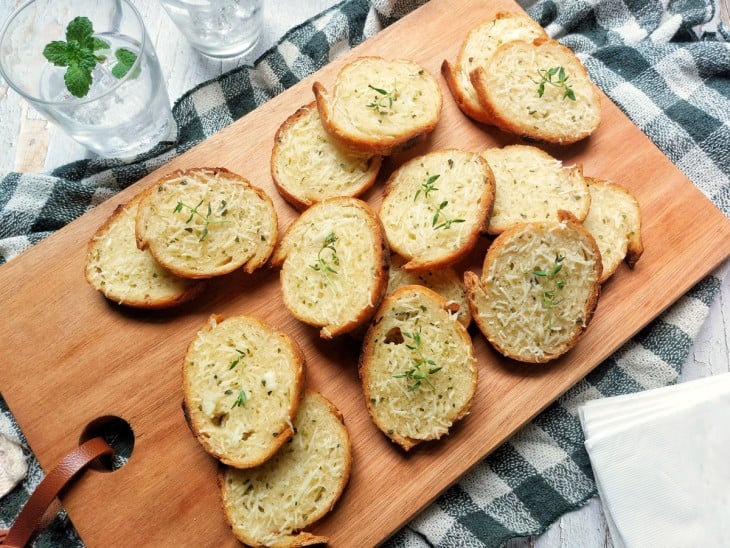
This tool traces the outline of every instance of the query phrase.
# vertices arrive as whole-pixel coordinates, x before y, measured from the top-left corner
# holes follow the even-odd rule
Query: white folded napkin
[[[585,435],[585,443],[594,473],[598,490],[615,547],[649,547],[660,546],[664,548],[730,547],[730,373],[643,392],[591,401],[579,407],[578,411]]]

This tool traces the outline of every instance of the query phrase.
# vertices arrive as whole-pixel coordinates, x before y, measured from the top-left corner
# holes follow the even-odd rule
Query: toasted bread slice
[[[637,200],[626,188],[613,182],[592,178],[587,178],[591,199],[591,206],[583,225],[594,237],[601,253],[603,268],[601,282],[605,282],[616,270],[624,259],[628,266],[633,268],[643,252],[643,245],[641,235],[641,212]]]
[[[514,224],[558,219],[558,210],[568,211],[581,221],[587,216],[590,205],[590,195],[581,165],[565,166],[561,162],[539,148],[525,145],[513,145],[500,148],[491,148],[482,152],[494,175],[496,188],[494,205],[487,230],[491,234],[499,234]]]
[[[205,286],[205,281],[178,277],[159,265],[147,250],[139,250],[136,245],[135,232],[135,219],[140,198],[139,194],[126,204],[117,206],[114,212],[97,231],[88,244],[85,268],[85,276],[88,283],[111,301],[124,306],[146,309],[168,308],[188,301],[199,295]]]
[[[359,363],[359,372],[367,408],[375,424],[393,441],[405,450],[409,450],[421,442],[438,439],[447,434],[453,424],[463,418],[469,411],[477,383],[477,363],[471,339],[466,329],[452,314],[445,299],[426,287],[408,284],[399,288],[385,298],[365,336]]]
[[[469,271],[465,272],[465,282],[473,319],[479,328],[496,350],[508,357],[522,362],[543,363],[555,359],[574,347],[592,319],[598,301],[602,268],[600,253],[593,237],[579,222],[566,213],[561,220],[515,225],[496,238],[487,252],[481,276]]]
[[[273,180],[279,192],[288,202],[299,210],[303,210],[315,203],[329,197],[346,196],[357,197],[370,188],[375,181],[381,164],[381,156],[364,156],[351,153],[336,143],[334,139],[323,129],[316,105],[313,101],[311,104],[301,107],[280,126],[275,136],[271,160],[271,171]]]
[[[401,268],[406,260],[394,253],[391,257],[388,286],[386,294],[390,294],[400,287],[407,285],[421,285],[427,287],[446,299],[448,310],[455,314],[458,321],[467,328],[471,322],[471,316],[463,280],[453,267],[448,267],[432,270],[407,272]]]
[[[142,196],[136,220],[137,245],[141,249],[148,249],[160,264],[179,276],[189,278],[206,278],[223,275],[240,268],[250,273],[265,264],[273,250],[277,237],[277,215],[270,197],[243,177],[222,168],[196,168],[175,171],[149,187]]]
[[[184,407],[191,430],[206,451],[227,465],[239,468],[247,468],[259,465],[270,458],[294,433],[292,423],[297,413],[304,390],[304,356],[295,340],[252,316],[233,316],[226,319],[214,314],[190,344],[185,357],[183,371]]]
[[[430,72],[417,63],[404,59],[388,60],[378,57],[360,57],[342,68],[330,92],[319,82],[314,82],[313,89],[323,126],[340,144],[357,153],[376,155],[389,155],[423,141],[436,126],[441,114],[442,97],[438,81]]]
[[[356,198],[339,197],[324,200],[313,205],[298,217],[287,230],[271,258],[271,267],[281,267],[280,277],[284,303],[294,317],[306,324],[320,328],[320,336],[327,339],[354,330],[369,320],[382,299],[387,287],[389,254],[381,223],[367,203]]]
[[[407,271],[435,269],[454,264],[473,248],[482,232],[486,229],[494,198],[494,179],[487,162],[477,153],[455,150],[439,150],[412,159],[399,167],[387,181],[379,214],[384,227],[390,248],[408,261],[400,267]]]
[[[482,105],[491,115],[491,123],[504,131],[527,138],[555,144],[569,144],[588,137],[598,128],[601,116],[600,96],[580,59],[568,48],[551,39],[539,38],[531,42],[516,40],[505,43],[497,49],[487,67],[477,67],[471,74],[471,80]]]
[[[452,96],[463,113],[475,120],[488,124],[492,123],[491,113],[481,104],[469,76],[477,67],[486,67],[497,48],[508,41],[517,40],[532,41],[539,37],[548,37],[542,27],[525,14],[514,12],[500,12],[492,19],[482,23],[470,30],[462,44],[454,66],[445,59],[442,64],[441,70]]]
[[[346,487],[352,466],[351,442],[341,414],[332,403],[318,393],[307,390],[294,423],[295,435],[273,458],[256,468],[245,470],[223,467],[218,475],[225,515],[237,539],[249,546],[296,547],[327,543],[327,538],[309,533],[302,530],[321,518],[332,509]]]

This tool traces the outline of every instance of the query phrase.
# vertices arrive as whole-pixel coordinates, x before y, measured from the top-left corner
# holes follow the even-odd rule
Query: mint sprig
[[[103,40],[93,36],[93,25],[87,17],[80,16],[73,19],[67,26],[65,35],[66,41],[52,41],[44,47],[43,56],[55,66],[66,67],[64,78],[65,85],[69,92],[76,97],[81,98],[87,95],[93,80],[92,72],[98,62],[102,62],[107,58],[97,52],[110,49],[110,44]],[[137,58],[136,54],[125,48],[118,48],[115,53],[116,63],[112,68],[112,74],[117,78],[122,78],[128,73]]]

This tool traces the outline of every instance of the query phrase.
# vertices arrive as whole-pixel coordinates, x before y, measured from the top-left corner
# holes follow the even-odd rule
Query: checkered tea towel
[[[699,33],[695,30],[715,17],[712,1],[653,2],[648,0],[540,1],[529,6],[529,14],[547,29],[548,33],[579,54],[595,82],[726,215],[730,216],[730,52],[727,29],[720,23],[715,31]],[[539,534],[564,513],[581,506],[597,493],[575,408],[588,399],[628,393],[675,383],[727,267],[704,280],[516,435],[477,466],[388,541],[388,546],[500,546],[512,537]],[[0,265],[94,206],[224,127],[422,4],[419,0],[347,0],[294,29],[252,66],[240,67],[186,93],[173,107],[179,131],[176,142],[166,143],[130,162],[93,159],[67,165],[46,174],[7,173],[0,175]],[[0,503],[0,527],[7,527],[43,474],[34,460],[27,480]],[[82,545],[63,513],[36,539],[36,546],[77,546]],[[0,398],[0,426],[21,438],[11,414]]]

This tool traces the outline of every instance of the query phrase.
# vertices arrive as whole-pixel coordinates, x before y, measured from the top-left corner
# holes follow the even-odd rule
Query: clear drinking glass
[[[172,118],[169,98],[157,57],[138,11],[128,0],[31,0],[20,7],[6,22],[0,34],[0,76],[43,115],[57,124],[72,138],[97,154],[109,157],[127,157],[149,150],[158,142],[170,137],[175,126]],[[50,42],[57,42],[55,52],[62,48],[68,66],[56,66],[44,56],[44,50]],[[92,74],[87,94],[79,97],[70,91],[66,79],[77,83],[73,87],[78,95],[79,73]],[[87,18],[93,28],[93,36],[79,32],[79,24],[69,28],[69,23],[77,17]],[[122,72],[116,65],[124,65],[127,70]]]
[[[263,18],[262,0],[158,0],[175,24],[194,48],[205,55],[217,58],[225,58],[243,55],[251,51],[258,41],[261,34]]]

